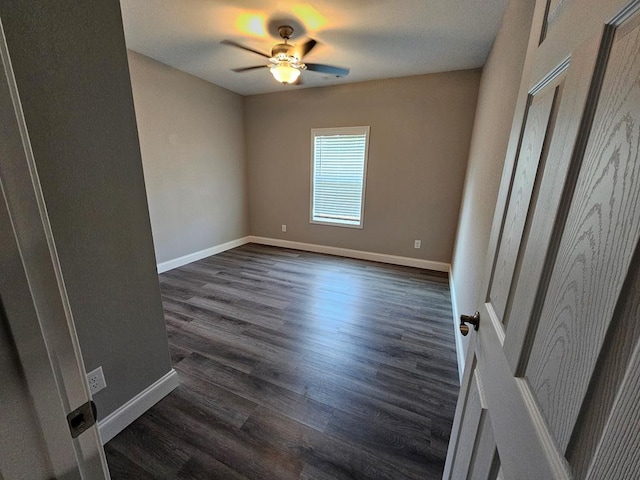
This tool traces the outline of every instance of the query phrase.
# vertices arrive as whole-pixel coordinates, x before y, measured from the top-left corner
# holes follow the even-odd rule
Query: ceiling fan
[[[338,77],[343,77],[349,74],[349,69],[342,68],[334,66],[314,63],[303,63],[303,57],[311,51],[317,43],[315,40],[311,39],[300,45],[294,45],[288,43],[294,31],[292,27],[287,25],[278,26],[278,33],[284,41],[273,46],[270,56],[264,53],[230,40],[222,40],[222,44],[233,46],[259,55],[265,57],[269,60],[269,64],[256,66],[231,69],[238,73],[264,68],[269,68],[271,73],[278,82],[285,84],[291,84],[296,82],[299,78],[302,71],[305,70],[314,71]]]

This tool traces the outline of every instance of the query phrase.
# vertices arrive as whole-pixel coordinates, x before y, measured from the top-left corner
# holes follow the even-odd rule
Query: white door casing
[[[493,225],[484,284],[485,300],[479,307],[481,322],[469,353],[443,478],[552,479],[556,478],[631,479],[640,476],[640,460],[635,452],[640,444],[639,411],[634,407],[640,399],[640,157],[640,2],[607,0],[539,0],[536,6],[527,58]]]

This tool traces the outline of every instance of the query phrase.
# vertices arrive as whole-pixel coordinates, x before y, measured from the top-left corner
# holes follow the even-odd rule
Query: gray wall
[[[480,77],[480,70],[461,71],[245,97],[245,129],[249,173],[250,217],[252,235],[445,262],[450,262],[452,253]],[[310,130],[314,128],[371,125],[363,230],[309,224],[310,166]],[[419,251],[412,247],[415,239],[423,240]],[[288,226],[287,234],[280,231],[282,223]]]
[[[37,479],[51,479],[52,475],[40,429],[35,418],[36,413],[32,406],[29,392],[17,352],[13,343],[10,329],[0,298],[0,386],[0,422],[2,429],[0,436],[0,479],[26,478]],[[5,228],[12,228],[6,223],[0,218],[0,224]],[[0,251],[5,255],[4,246],[0,244]],[[4,211],[0,211],[0,216],[4,216]]]
[[[452,267],[452,273],[456,296],[454,300],[458,313],[474,313],[481,300],[481,289],[493,216],[517,98],[529,35],[535,0],[512,0],[505,13],[502,24],[483,71],[470,151]],[[469,337],[461,337],[466,352]]]
[[[129,51],[129,60],[132,85],[157,263],[170,260],[249,235],[242,97],[227,90],[134,52]]]
[[[29,133],[86,367],[89,371],[101,364],[109,387],[94,396],[101,419],[171,370],[155,262],[119,3],[115,0],[97,2],[67,1],[64,5],[46,0],[2,0],[0,11]]]

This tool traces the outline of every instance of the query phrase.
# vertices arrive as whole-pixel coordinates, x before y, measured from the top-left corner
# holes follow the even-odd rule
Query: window
[[[312,164],[311,187],[311,223],[329,224],[349,227],[362,228],[363,218],[365,182],[368,148],[369,126],[363,127],[327,128],[312,130]]]

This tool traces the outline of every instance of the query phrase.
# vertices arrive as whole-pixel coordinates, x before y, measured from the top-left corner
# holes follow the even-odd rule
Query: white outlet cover
[[[283,224],[282,227],[282,232],[286,232],[287,230],[287,225]]]
[[[105,388],[107,386],[103,371],[101,366],[95,369],[87,374],[87,380],[90,390],[91,394],[93,395]]]

